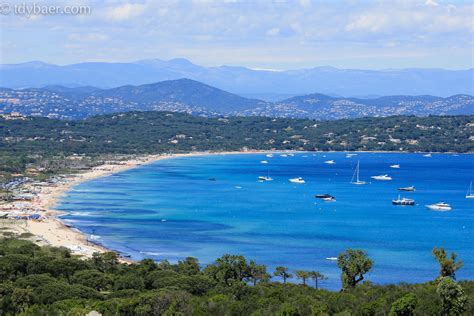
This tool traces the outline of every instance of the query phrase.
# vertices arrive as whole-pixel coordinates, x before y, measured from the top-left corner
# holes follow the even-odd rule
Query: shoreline
[[[108,162],[104,164],[96,166],[87,171],[71,175],[65,176],[66,180],[56,185],[42,187],[36,198],[31,201],[31,207],[41,210],[41,220],[25,220],[25,225],[15,225],[9,229],[18,234],[29,233],[33,235],[34,242],[40,245],[47,245],[57,247],[65,247],[71,250],[72,254],[90,258],[94,252],[104,253],[109,251],[116,252],[115,250],[107,248],[99,243],[89,240],[87,235],[76,228],[63,222],[60,217],[66,213],[55,208],[62,197],[75,186],[84,182],[122,172],[147,164],[162,160],[183,157],[188,157],[212,155],[248,154],[267,153],[271,151],[247,151],[237,152],[196,152],[177,154],[168,154],[139,156],[128,160]],[[3,207],[15,209],[15,202],[11,202],[3,205]],[[124,257],[120,257],[120,261],[132,263],[134,261]]]
[[[48,245],[58,247],[65,247],[71,250],[73,254],[90,258],[95,251],[101,253],[115,250],[107,248],[96,242],[89,240],[87,235],[76,228],[65,223],[61,220],[60,216],[66,213],[56,209],[57,204],[62,197],[75,186],[83,182],[107,176],[125,171],[162,160],[183,157],[191,157],[215,155],[257,154],[306,153],[305,151],[265,151],[241,151],[219,152],[196,152],[177,154],[168,154],[139,156],[129,160],[107,162],[84,172],[66,176],[66,180],[58,184],[51,186],[42,187],[36,198],[31,203],[34,207],[42,210],[41,215],[43,220],[26,220],[26,225],[23,227],[14,227],[17,234],[28,233],[34,235],[35,242],[40,245]],[[346,153],[388,153],[379,151],[347,151]],[[134,262],[130,259],[121,257],[121,260],[125,262]],[[13,205],[14,202],[5,204],[4,206]],[[409,153],[407,152],[387,152],[390,153]],[[313,152],[316,153],[326,153],[324,152]]]

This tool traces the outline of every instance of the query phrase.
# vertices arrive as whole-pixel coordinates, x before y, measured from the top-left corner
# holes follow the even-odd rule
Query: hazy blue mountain
[[[19,64],[0,65],[0,86],[14,88],[27,88],[59,85],[68,87],[91,86],[102,88],[111,88],[126,85],[139,85],[183,78],[189,78],[233,93],[246,95],[273,94],[302,95],[316,91],[329,95],[349,96],[380,95],[426,95],[447,96],[459,94],[474,94],[474,69],[461,70],[425,69],[395,69],[379,70],[339,69],[332,67],[319,67],[308,69],[281,71],[269,71],[230,66],[206,67],[196,65],[185,59],[174,59],[167,61],[155,59],[126,63],[89,62],[62,66],[47,64],[38,61]]]
[[[445,115],[474,114],[474,97],[469,95],[456,95],[446,98],[427,95],[415,96],[387,96],[368,99],[335,97],[317,93],[289,98],[281,101],[271,102],[242,97],[190,79],[178,79],[137,86],[128,85],[110,89],[102,89],[91,87],[81,87],[73,88],[58,86],[50,86],[43,88],[18,89],[0,88],[0,113],[9,113],[15,111],[27,115],[54,117],[66,119],[79,119],[94,115],[135,111],[161,111],[182,112],[206,116],[256,116],[302,118],[311,118],[323,120],[369,116],[412,115],[422,116],[431,115]]]
[[[252,108],[258,105],[262,101],[254,99],[248,99],[210,86],[190,79],[178,79],[137,86],[133,86],[129,85],[111,89],[92,92],[90,96],[105,98],[117,98],[127,102],[131,102],[141,104],[151,104],[157,101],[162,102],[170,102],[186,104],[185,105],[203,107],[208,111],[227,112],[232,112],[244,110]]]

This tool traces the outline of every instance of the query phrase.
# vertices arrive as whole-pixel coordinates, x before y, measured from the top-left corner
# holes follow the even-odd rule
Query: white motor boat
[[[335,161],[333,160],[328,160],[323,163],[330,164],[335,164]]]
[[[299,177],[297,178],[293,178],[288,180],[292,183],[303,184],[305,183],[305,180],[303,178]]]
[[[386,174],[384,175],[372,176],[371,178],[375,180],[382,181],[388,181],[392,180],[392,178]]]
[[[263,160],[261,161],[259,162],[263,164],[268,164],[268,161],[264,160]]]
[[[433,204],[429,205],[426,205],[426,207],[432,210],[439,211],[451,211],[452,209],[452,207],[448,204],[444,202],[441,202]]]
[[[400,167],[400,165],[398,164],[393,164],[395,165],[390,165],[390,168],[397,169],[401,168]]]

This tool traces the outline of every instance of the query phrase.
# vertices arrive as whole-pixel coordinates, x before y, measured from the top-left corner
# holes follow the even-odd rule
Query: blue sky
[[[137,1],[86,1],[74,0],[65,2],[49,1],[35,1],[40,5],[88,5],[92,14],[75,16],[65,15],[35,15],[28,18],[14,14],[0,15],[0,63],[17,63],[34,60],[58,64],[66,64],[89,61],[106,61],[125,62],[152,58],[167,59],[182,57],[202,65],[213,66],[222,64],[267,69],[293,69],[326,66],[372,69],[426,67],[460,69],[473,68],[474,26],[474,5],[467,1],[407,0],[393,1]],[[11,6],[25,2],[4,0]]]

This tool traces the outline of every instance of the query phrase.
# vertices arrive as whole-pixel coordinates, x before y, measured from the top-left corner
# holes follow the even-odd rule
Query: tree
[[[464,292],[463,288],[450,277],[443,277],[439,283],[436,291],[441,300],[441,315],[451,316],[452,315],[462,315],[466,309],[467,301],[467,297]]]
[[[20,313],[26,310],[29,306],[33,304],[34,299],[33,290],[30,288],[23,289],[21,288],[15,288],[12,293],[11,298],[11,302],[14,308],[16,313]]]
[[[457,260],[457,254],[454,252],[452,252],[450,258],[447,257],[447,254],[444,248],[437,248],[435,247],[432,252],[434,256],[440,265],[440,277],[450,277],[455,279],[455,272],[463,266],[461,259]]]
[[[178,263],[178,271],[183,274],[190,275],[194,275],[199,274],[200,270],[198,259],[197,259],[193,257],[188,257],[184,259],[186,260],[180,261]]]
[[[415,315],[415,309],[418,302],[417,298],[413,293],[410,293],[406,294],[402,297],[394,302],[391,306],[391,310],[390,311],[389,316],[410,316]]]
[[[315,288],[318,289],[318,280],[325,280],[328,278],[319,272],[317,271],[310,271],[310,276],[315,282]]]
[[[364,279],[364,274],[368,272],[373,266],[373,261],[369,259],[365,251],[361,250],[349,249],[339,255],[337,263],[340,269],[342,270],[341,275],[343,290],[354,288],[360,282]]]
[[[114,252],[109,252],[101,253],[95,252],[97,253],[93,253],[92,258],[91,260],[94,267],[98,270],[102,272],[112,272],[116,270],[119,265],[118,255]]]
[[[227,254],[216,260],[215,264],[209,266],[205,269],[205,273],[207,274],[218,282],[223,283],[228,286],[232,285],[243,280],[248,277],[249,268],[245,259],[243,256]]]
[[[292,277],[293,275],[289,273],[288,272],[288,268],[287,268],[283,266],[280,266],[276,267],[274,272],[273,275],[279,277],[280,277],[283,279],[283,283],[287,283],[286,282],[287,279]]]
[[[295,273],[297,278],[302,280],[303,281],[303,285],[306,285],[306,280],[310,278],[311,276],[310,272],[309,271],[301,270],[296,270]]]
[[[87,270],[78,271],[73,275],[72,279],[72,283],[76,284],[80,284],[89,287],[93,288],[99,291],[104,289],[108,287],[111,283],[111,278],[106,275],[98,270],[91,269]]]
[[[259,282],[263,282],[268,281],[271,277],[267,272],[266,267],[265,265],[261,265],[257,264],[255,260],[251,260],[249,264],[248,278],[248,281],[252,282],[253,285],[255,285]]]
[[[132,289],[141,290],[145,288],[145,286],[143,278],[136,273],[128,273],[123,275],[122,275],[115,279],[114,285],[114,289],[117,290],[128,289]]]

